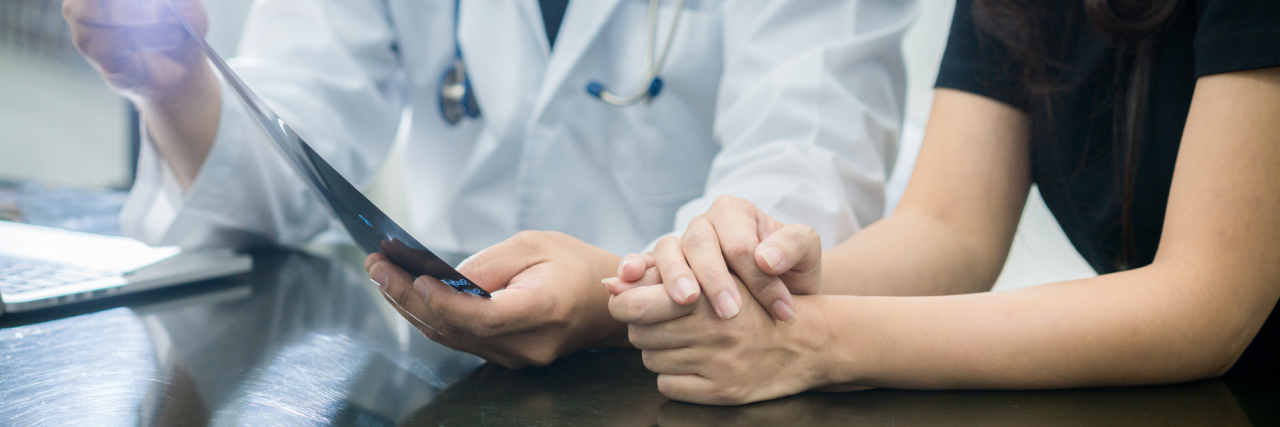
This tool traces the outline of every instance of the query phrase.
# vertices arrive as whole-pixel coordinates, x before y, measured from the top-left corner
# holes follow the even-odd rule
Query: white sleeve
[[[286,122],[339,172],[358,186],[379,168],[392,144],[400,116],[401,104],[390,93],[394,74],[399,66],[394,37],[385,4],[380,0],[264,0],[256,3],[248,19],[237,58],[229,61],[236,73]],[[221,82],[222,107],[215,141],[192,185],[184,194],[171,170],[148,138],[143,141],[136,182],[120,216],[123,233],[153,245],[242,247],[263,240],[288,245],[301,244],[330,225],[327,210],[283,159],[260,125],[250,115],[236,94]]]
[[[882,216],[885,184],[896,156],[905,99],[905,70],[900,38],[916,16],[916,3],[912,0],[848,0],[842,1],[740,0],[724,5],[724,69],[719,90],[714,137],[723,147],[713,161],[703,196],[687,203],[676,212],[674,234],[682,234],[692,218],[705,212],[718,195],[744,197],[783,222],[808,224],[820,234],[824,247],[832,246]]]

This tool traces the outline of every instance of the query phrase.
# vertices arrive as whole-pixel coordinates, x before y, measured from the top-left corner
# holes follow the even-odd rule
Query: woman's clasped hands
[[[645,367],[660,374],[657,382],[660,392],[671,399],[707,404],[738,404],[786,396],[830,384],[818,354],[826,339],[815,325],[821,322],[820,311],[807,309],[819,302],[802,296],[817,293],[821,277],[821,245],[816,232],[805,226],[784,224],[768,216],[746,200],[724,196],[718,199],[707,213],[693,219],[683,237],[668,236],[659,241],[651,255],[630,254],[620,262],[618,277],[604,280],[611,294],[609,309],[614,319],[627,323],[630,342],[642,352]]]

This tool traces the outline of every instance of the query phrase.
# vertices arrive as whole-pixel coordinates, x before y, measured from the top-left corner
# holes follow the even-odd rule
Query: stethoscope
[[[654,50],[656,42],[659,0],[650,0],[647,18],[647,41],[644,62],[647,85],[640,90],[628,96],[620,96],[611,92],[598,80],[590,80],[586,86],[586,93],[609,104],[620,107],[632,105],[642,100],[651,101],[661,93],[664,84],[659,72],[667,59],[683,8],[684,0],[677,0],[676,11],[667,38],[660,55],[654,61]],[[458,13],[460,0],[455,0],[454,28],[455,54],[452,65],[445,71],[441,79],[439,98],[440,107],[444,120],[451,124],[457,124],[463,117],[478,118],[481,113],[465,69],[465,65],[458,40]]]

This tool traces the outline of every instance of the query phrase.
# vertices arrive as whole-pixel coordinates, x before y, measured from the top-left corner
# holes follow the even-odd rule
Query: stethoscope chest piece
[[[455,58],[453,65],[447,69],[441,78],[439,97],[439,105],[443,118],[450,124],[457,124],[463,117],[478,118],[481,113],[468,77],[465,71],[465,66],[461,58]]]

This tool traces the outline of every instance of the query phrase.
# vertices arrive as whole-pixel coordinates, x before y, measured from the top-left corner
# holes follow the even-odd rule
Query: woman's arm
[[[961,91],[938,89],[918,161],[901,202],[891,217],[875,224],[824,254],[822,294],[911,296],[965,293],[990,290],[1000,272],[1012,241],[1030,185],[1029,120],[1026,114],[998,101]]]
[[[660,373],[659,388],[673,398],[714,403],[743,403],[835,384],[914,388],[1048,388],[1171,383],[1216,376],[1228,370],[1250,343],[1280,297],[1280,123],[1280,69],[1207,76],[1198,82],[1177,161],[1161,244],[1153,265],[1094,278],[1001,292],[934,297],[797,296],[794,301],[802,312],[811,313],[795,325],[761,321],[763,310],[750,303],[738,318],[725,322],[698,312],[670,321],[673,304],[643,287],[621,293],[610,302],[615,318],[631,323],[630,340],[645,352],[645,364]],[[825,274],[826,283],[857,283]],[[836,260],[828,253],[826,272],[833,273]]]
[[[1031,388],[1170,383],[1217,376],[1229,369],[1250,343],[1280,297],[1280,119],[1280,68],[1210,76],[1198,80],[1178,157],[1161,242],[1155,261],[1149,266],[1117,274],[1014,291],[967,296],[897,299],[830,299],[815,303],[829,307],[818,308],[843,344],[835,346],[856,352],[861,359],[833,363],[851,369],[838,373],[839,379],[870,385],[921,388]]]
[[[801,263],[799,257],[818,253],[820,245],[804,246],[817,235],[803,226],[788,226],[772,218],[746,200],[723,196],[717,199],[706,213],[693,218],[681,238],[668,237],[656,243],[653,257],[627,256],[619,268],[619,280],[610,285],[615,294],[638,285],[662,282],[677,303],[689,305],[698,299],[698,293],[683,290],[690,284],[699,284],[721,318],[733,318],[745,304],[730,277],[738,276],[752,295],[779,320],[794,321],[800,314],[787,290],[799,294],[901,295],[936,295],[987,291],[995,281],[1009,249],[1029,187],[1029,120],[1025,114],[1003,103],[961,91],[939,89],[936,96],[921,154],[903,199],[892,217],[877,222],[828,252],[825,264],[813,258]],[[644,275],[647,267],[656,267],[657,274]],[[819,284],[820,263],[826,269]]]

